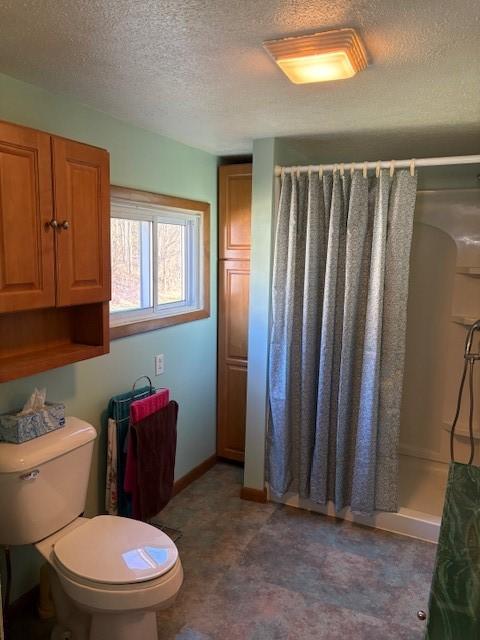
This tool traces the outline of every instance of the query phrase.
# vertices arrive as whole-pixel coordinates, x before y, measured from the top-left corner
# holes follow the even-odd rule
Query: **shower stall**
[[[401,412],[400,477],[400,496],[402,508],[418,519],[426,519],[435,522],[441,517],[450,455],[450,432],[455,413],[458,390],[464,362],[465,339],[469,328],[480,316],[480,191],[476,189],[451,189],[453,190],[420,191],[417,196],[410,268],[406,358],[403,399]],[[468,403],[464,401],[455,431],[455,448],[457,460],[468,462],[470,452],[468,417]],[[477,400],[473,419],[475,439],[480,439],[480,375],[474,379],[474,395]],[[480,465],[480,449],[478,445],[474,463]],[[474,351],[478,351],[478,332],[474,337]]]
[[[461,189],[418,190],[415,211],[410,267],[405,369],[400,432],[400,510],[396,513],[377,512],[371,516],[353,514],[349,508],[337,513],[332,504],[322,506],[291,493],[277,499],[284,503],[337,516],[367,525],[432,541],[438,538],[450,458],[450,432],[455,413],[458,391],[464,360],[465,339],[469,328],[480,316],[480,189]],[[468,462],[470,451],[467,409],[463,406],[455,432],[456,460]],[[477,401],[473,418],[475,439],[480,439],[480,375],[474,381],[474,394]],[[474,335],[474,350],[478,351],[479,331]],[[480,445],[473,462],[480,466]]]

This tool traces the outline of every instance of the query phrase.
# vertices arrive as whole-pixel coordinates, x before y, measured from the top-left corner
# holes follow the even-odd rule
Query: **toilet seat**
[[[104,613],[111,612],[125,612],[134,610],[157,609],[168,606],[174,600],[183,581],[183,570],[180,559],[176,561],[175,565],[166,573],[155,579],[128,584],[111,584],[90,582],[76,576],[65,570],[53,558],[52,568],[55,572],[65,592],[76,604],[80,608]]]
[[[60,572],[78,584],[84,584],[98,589],[125,586],[133,589],[140,583],[157,580],[170,571],[178,561],[178,551],[172,540],[165,534],[153,526],[132,519],[114,516],[96,516],[63,536],[54,543],[52,553],[55,564]]]

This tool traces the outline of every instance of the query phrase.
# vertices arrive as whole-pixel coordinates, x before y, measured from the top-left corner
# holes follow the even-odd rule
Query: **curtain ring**
[[[333,172],[331,173],[336,174],[334,173],[338,170],[338,166],[335,162],[333,170]]]
[[[376,177],[378,178],[380,175],[381,165],[381,161],[377,161],[376,166]]]
[[[319,169],[319,180],[321,181],[323,178],[324,171],[323,166],[320,166]]]
[[[392,177],[394,176],[395,166],[395,160],[391,160],[390,165],[390,177]]]
[[[340,163],[340,176],[343,177],[344,177],[344,163],[342,163],[344,162]]]
[[[355,170],[355,165],[353,162],[350,166],[350,175],[352,178]]]
[[[368,172],[368,163],[366,160],[363,166],[363,177],[366,178],[367,178]]]
[[[309,180],[310,180],[311,176],[311,166],[308,166],[307,172]]]
[[[282,166],[281,168],[280,175],[282,181],[284,180],[285,174],[285,167]]]
[[[410,162],[410,175],[413,177],[415,174],[415,159],[412,158]]]

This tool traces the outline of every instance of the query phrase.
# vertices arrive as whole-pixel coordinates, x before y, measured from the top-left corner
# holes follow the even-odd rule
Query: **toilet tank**
[[[93,426],[77,418],[68,417],[64,427],[21,444],[16,444],[0,442],[0,545],[20,545],[34,543],[56,532],[77,518],[84,510],[94,442],[97,433]]]

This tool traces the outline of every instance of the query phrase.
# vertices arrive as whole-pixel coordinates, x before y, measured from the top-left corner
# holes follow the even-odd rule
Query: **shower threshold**
[[[294,493],[288,493],[280,497],[269,491],[269,499],[274,502],[319,513],[353,522],[359,524],[403,535],[437,544],[440,528],[441,517],[429,514],[404,507],[400,507],[399,511],[395,513],[377,512],[371,515],[363,515],[353,512],[348,508],[337,512],[332,502],[325,505],[319,505],[307,499],[303,499]]]

